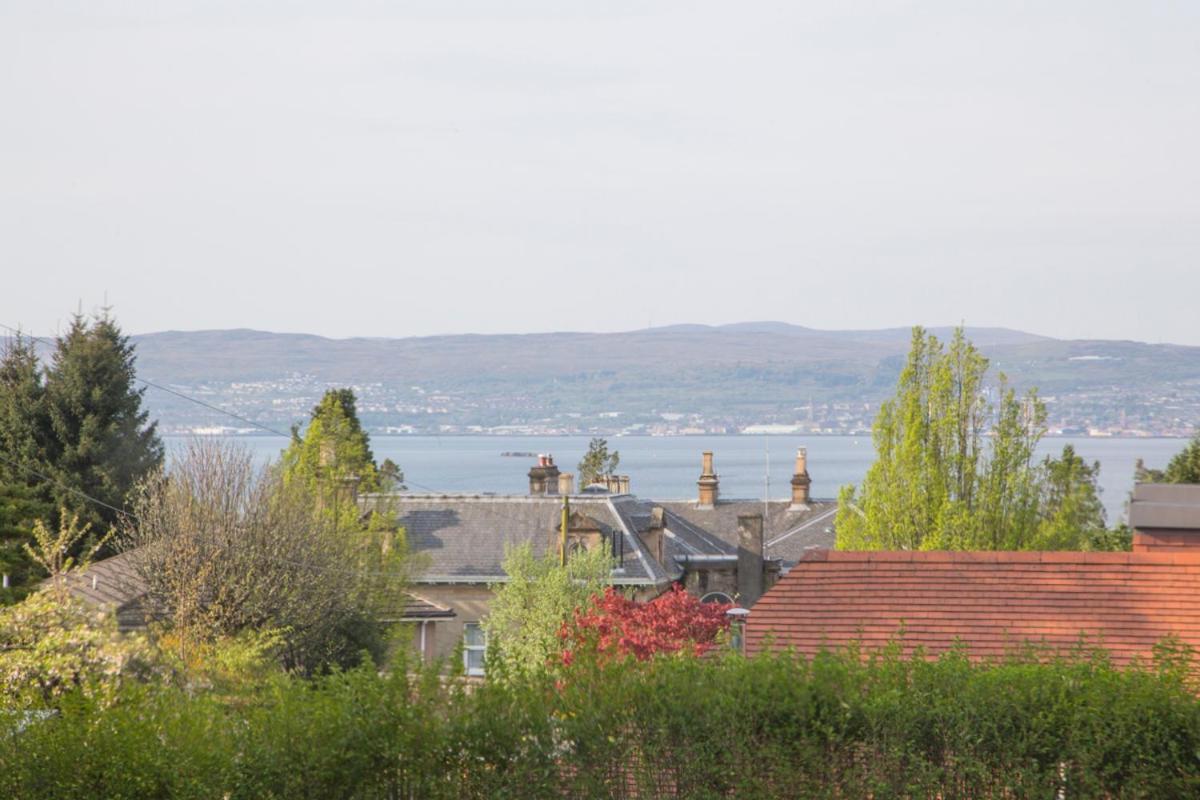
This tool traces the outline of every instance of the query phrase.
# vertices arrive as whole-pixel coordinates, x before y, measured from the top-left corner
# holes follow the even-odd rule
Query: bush
[[[8,716],[0,725],[0,795],[16,797],[442,798],[683,797],[695,798],[1010,797],[1132,798],[1196,796],[1200,789],[1200,706],[1177,659],[1117,671],[1101,653],[1078,653],[1064,659],[1023,652],[999,663],[975,664],[960,650],[931,661],[887,651],[865,658],[851,650],[804,659],[785,654],[696,658],[681,654],[638,660],[578,659],[566,673],[475,685],[433,669],[377,671],[369,665],[308,680],[279,675],[240,697],[193,692],[177,686],[125,684],[111,704],[77,692],[65,697],[56,716]]]

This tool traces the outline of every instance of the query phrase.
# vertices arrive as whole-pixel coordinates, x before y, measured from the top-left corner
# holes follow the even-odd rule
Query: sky
[[[53,334],[75,310],[110,305],[127,332],[245,327],[340,337],[631,329],[670,324],[773,320],[833,329],[955,324],[1010,327],[1068,338],[1118,338],[1200,345],[1200,2],[1175,2],[692,2],[532,0],[340,2],[73,2],[0,0],[0,323]]]

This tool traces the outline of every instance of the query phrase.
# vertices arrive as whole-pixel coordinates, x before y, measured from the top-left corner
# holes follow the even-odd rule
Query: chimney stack
[[[570,495],[574,494],[574,475],[571,473],[561,473],[558,477],[558,493],[561,495]]]
[[[664,508],[656,506],[650,509],[650,520],[643,538],[643,542],[647,550],[660,564],[664,564],[664,549],[665,525]]]
[[[554,495],[558,493],[558,479],[560,472],[554,463],[552,455],[544,454],[539,454],[537,464],[528,472],[530,492],[531,495]]]
[[[808,506],[811,481],[807,471],[806,462],[806,448],[800,447],[797,452],[795,463],[795,470],[791,480],[792,494],[791,510],[807,510]]]
[[[713,453],[705,450],[702,455],[702,473],[698,480],[698,509],[711,509],[716,505],[718,498],[719,480],[713,469]]]
[[[627,475],[623,475],[619,476],[618,489],[619,493],[624,494],[630,494],[630,477]]]
[[[1159,484],[1137,483],[1134,489],[1129,508],[1129,524],[1133,529],[1132,552],[1137,553],[1200,552],[1200,484]]]
[[[738,603],[745,608],[749,608],[754,605],[764,592],[763,518],[761,514],[738,515],[737,522],[738,538],[737,575]]]

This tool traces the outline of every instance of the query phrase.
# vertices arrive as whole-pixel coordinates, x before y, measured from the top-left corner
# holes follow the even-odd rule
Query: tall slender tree
[[[1096,495],[1097,465],[1089,467],[1068,448],[1059,459],[1036,460],[1036,448],[1045,431],[1045,408],[1034,390],[1020,398],[1001,375],[995,391],[984,384],[988,362],[965,337],[960,327],[947,347],[921,328],[914,328],[911,348],[894,396],[880,407],[873,433],[877,456],[860,487],[847,486],[841,491],[836,524],[839,549],[965,549],[986,550],[1088,548],[1104,525],[1103,512]],[[995,405],[987,398],[995,392]]]
[[[144,389],[135,388],[135,349],[107,309],[90,319],[76,313],[66,333],[58,338],[52,361],[46,372],[45,397],[49,434],[44,455],[56,483],[49,488],[53,504],[79,516],[82,524],[89,524],[98,536],[110,530],[133,487],[163,463],[163,445],[143,405]],[[84,499],[81,494],[98,499],[103,505]]]

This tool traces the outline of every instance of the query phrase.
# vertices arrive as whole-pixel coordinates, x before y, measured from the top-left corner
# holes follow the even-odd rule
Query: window
[[[486,634],[480,624],[476,623],[466,623],[464,629],[464,637],[463,656],[466,673],[472,676],[484,676],[484,659],[486,651]]]
[[[719,591],[714,591],[704,595],[701,599],[701,603],[709,603],[732,604],[732,598],[728,595]]]

